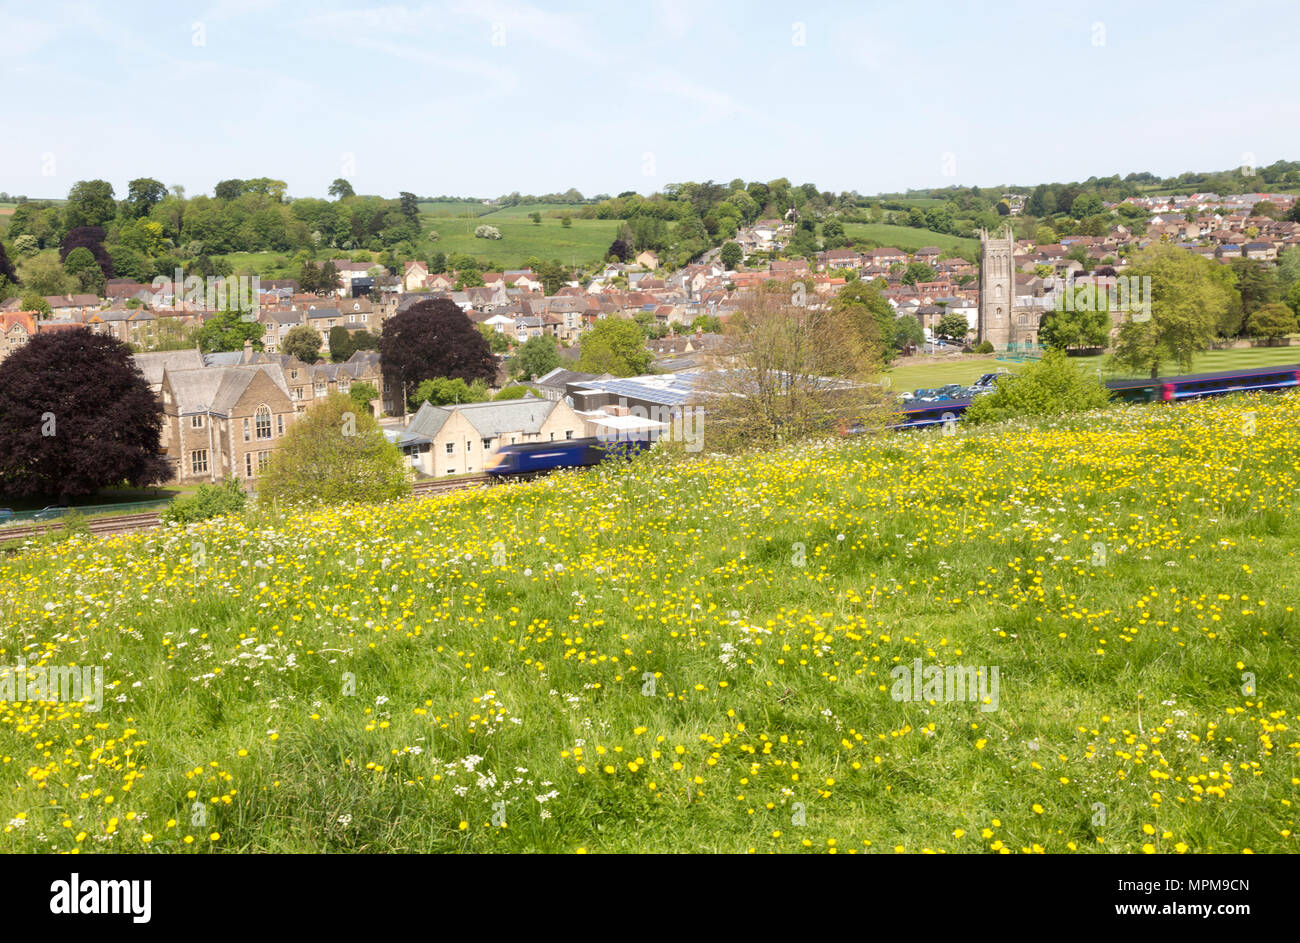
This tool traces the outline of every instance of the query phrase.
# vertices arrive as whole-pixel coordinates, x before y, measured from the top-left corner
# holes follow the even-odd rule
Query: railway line
[[[1286,390],[1300,387],[1300,363],[1275,367],[1163,378],[1152,380],[1110,381],[1107,385],[1116,399],[1131,402],[1163,401],[1168,403],[1238,392]],[[482,474],[453,479],[426,479],[412,483],[412,495],[422,497],[493,484],[503,480],[527,480],[546,474],[550,468],[525,470],[504,475]],[[902,420],[894,428],[916,428],[956,422],[970,404],[970,400],[952,400],[913,406],[902,411]],[[161,520],[157,511],[93,518],[84,523],[89,534],[105,536],[143,531],[160,526]],[[22,541],[61,528],[65,522],[61,518],[37,524],[0,527],[0,549],[14,549]]]

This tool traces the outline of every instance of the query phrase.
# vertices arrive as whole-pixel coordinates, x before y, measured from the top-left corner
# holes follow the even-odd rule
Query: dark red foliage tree
[[[0,242],[0,278],[7,279],[10,283],[17,284],[19,280],[4,247],[3,242]]]
[[[0,363],[0,494],[22,497],[44,496],[65,498],[95,494],[101,488],[125,483],[140,487],[169,480],[170,466],[159,450],[162,416],[159,404],[125,344],[83,328],[53,333],[40,333]]]
[[[420,301],[385,322],[379,344],[382,371],[387,381],[398,383],[407,399],[422,380],[442,377],[463,379],[468,384],[480,378],[491,383],[496,375],[496,360],[487,342],[466,314],[452,300],[443,298]]]
[[[106,234],[101,226],[84,226],[69,230],[62,241],[60,249],[60,261],[66,261],[68,255],[78,247],[86,247],[94,256],[106,279],[115,277],[113,261],[103,244]]]

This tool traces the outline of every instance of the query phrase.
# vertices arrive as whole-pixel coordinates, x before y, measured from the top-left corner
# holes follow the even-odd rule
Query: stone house
[[[482,471],[489,455],[502,446],[529,442],[560,441],[584,437],[586,422],[563,400],[543,399],[529,396],[519,400],[463,404],[439,407],[424,402],[398,439],[398,444],[409,457],[413,466],[427,475],[438,477]]]
[[[161,443],[173,468],[173,480],[178,484],[213,483],[231,476],[248,482],[256,479],[267,466],[271,455],[296,416],[279,364],[263,363],[193,369],[164,370],[161,387],[164,426]]]

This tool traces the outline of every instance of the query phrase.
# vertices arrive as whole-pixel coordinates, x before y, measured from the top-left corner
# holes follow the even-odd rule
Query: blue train
[[[488,458],[485,469],[488,474],[497,477],[544,472],[559,468],[591,466],[611,458],[629,458],[653,445],[649,439],[628,439],[606,440],[594,437],[561,441],[539,442],[503,446]]]
[[[1112,380],[1105,383],[1114,399],[1130,402],[1172,402],[1240,392],[1283,390],[1300,386],[1300,363],[1267,367],[1146,379]],[[975,397],[923,403],[914,401],[900,410],[900,420],[893,428],[919,428],[939,425],[960,419]]]

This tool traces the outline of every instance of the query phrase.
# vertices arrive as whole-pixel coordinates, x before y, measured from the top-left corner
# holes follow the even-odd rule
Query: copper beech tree
[[[170,467],[160,451],[162,414],[157,400],[132,358],[129,346],[81,327],[70,330],[39,334],[0,363],[0,494],[18,497],[67,497],[91,495],[102,488],[126,483],[138,487],[164,482],[171,477]]]

